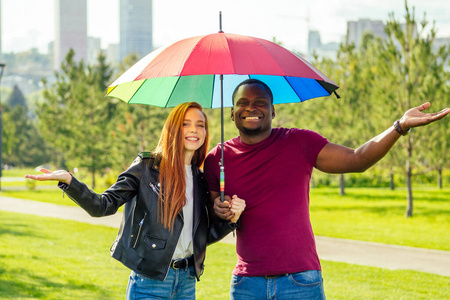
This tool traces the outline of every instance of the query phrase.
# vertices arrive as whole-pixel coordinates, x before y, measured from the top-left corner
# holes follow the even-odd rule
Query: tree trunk
[[[92,190],[96,189],[95,188],[95,183],[96,185],[95,178],[95,170],[93,170],[91,174],[92,174]]]
[[[413,204],[412,185],[412,181],[411,183],[412,175],[411,161],[412,151],[412,140],[410,136],[409,135],[408,140],[407,156],[406,165],[406,177],[407,197],[407,204],[406,217],[412,217],[413,215]]]
[[[340,196],[344,196],[345,194],[345,181],[344,174],[340,174],[340,179],[339,183],[340,189],[339,194]]]
[[[439,168],[438,171],[438,185],[439,189],[442,189],[443,187],[442,172],[442,168]]]
[[[390,190],[395,190],[394,175],[394,173],[392,169],[390,172]]]

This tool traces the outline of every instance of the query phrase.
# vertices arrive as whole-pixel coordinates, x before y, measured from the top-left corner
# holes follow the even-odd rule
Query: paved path
[[[325,260],[350,263],[361,265],[379,267],[394,270],[404,269],[432,273],[444,276],[450,276],[450,251],[433,250],[376,243],[316,236],[317,251],[321,260]],[[50,217],[65,219],[88,223],[96,225],[103,225],[118,228],[122,217],[120,212],[112,216],[97,218],[90,217],[85,211],[75,206],[67,206],[0,196],[0,210]],[[229,243],[235,243],[235,239],[231,234],[222,241]]]

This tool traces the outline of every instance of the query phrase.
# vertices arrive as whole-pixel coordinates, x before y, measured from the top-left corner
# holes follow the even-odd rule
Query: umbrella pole
[[[220,198],[221,202],[224,202],[225,178],[224,171],[224,163],[223,165],[224,157],[224,119],[223,106],[224,108],[223,101],[223,76],[221,73],[220,77],[221,93],[221,149],[220,170]]]

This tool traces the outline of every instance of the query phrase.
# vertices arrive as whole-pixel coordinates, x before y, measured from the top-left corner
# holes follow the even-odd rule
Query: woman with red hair
[[[124,217],[117,237],[111,248],[111,255],[132,270],[127,290],[127,299],[195,299],[195,284],[203,272],[206,246],[221,239],[236,227],[236,223],[245,206],[245,201],[235,196],[231,202],[231,209],[234,215],[230,222],[215,217],[209,197],[208,186],[200,169],[207,154],[209,141],[208,120],[202,109],[201,105],[195,102],[188,102],[179,105],[172,110],[164,125],[158,145],[153,152],[142,152],[125,172],[119,175],[117,182],[101,194],[95,193],[67,171],[60,170],[52,172],[42,168],[43,175],[25,175],[25,177],[37,180],[59,180],[58,186],[75,202],[88,212],[91,216],[99,217],[113,214],[124,204]]]

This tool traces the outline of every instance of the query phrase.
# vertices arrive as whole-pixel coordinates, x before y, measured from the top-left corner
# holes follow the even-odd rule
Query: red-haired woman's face
[[[199,109],[190,107],[186,112],[183,123],[184,142],[185,152],[187,151],[192,152],[192,154],[204,144],[206,135],[206,124],[205,118],[203,114]]]

